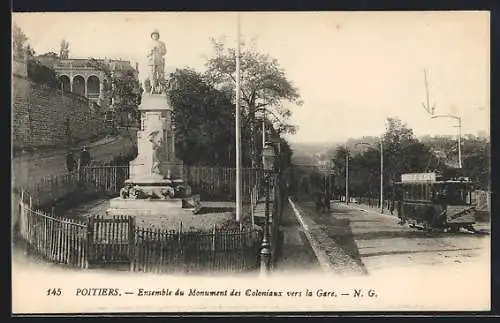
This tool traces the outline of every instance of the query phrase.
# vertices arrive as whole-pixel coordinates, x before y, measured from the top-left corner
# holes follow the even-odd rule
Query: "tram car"
[[[462,228],[474,232],[475,216],[475,208],[472,204],[471,182],[467,177],[449,178],[444,178],[436,173],[409,173],[407,174],[402,174],[400,182],[395,183],[395,193],[398,217],[400,218],[400,225],[408,224],[412,227],[430,231],[458,232]]]

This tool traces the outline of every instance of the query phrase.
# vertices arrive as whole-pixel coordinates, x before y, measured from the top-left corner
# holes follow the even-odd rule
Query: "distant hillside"
[[[336,145],[336,143],[324,143],[326,142],[320,143],[297,143],[291,142],[290,144],[293,150],[298,153],[303,154],[309,154],[320,153],[325,151],[329,149],[334,145]]]
[[[359,138],[350,138],[345,142],[315,143],[290,143],[293,150],[292,162],[296,164],[312,164],[316,165],[321,160],[329,159],[333,158],[338,147],[347,147],[352,155],[361,153],[370,147],[375,149],[379,149],[379,137],[366,136]],[[424,143],[442,162],[451,167],[457,167],[458,159],[457,138],[454,136],[434,136],[429,135],[418,138],[420,142]],[[489,140],[484,138],[468,134],[462,136],[462,161],[477,153],[478,146],[489,145]]]
[[[304,163],[307,161],[311,162],[333,158],[336,150],[339,146],[347,146],[352,153],[355,154],[359,153],[367,149],[367,147],[377,147],[378,138],[374,137],[367,136],[360,138],[350,138],[345,142],[335,141],[324,143],[326,142],[318,143],[290,143],[294,153],[292,160],[296,163]],[[357,145],[361,143],[365,143],[362,145]]]
[[[317,163],[328,150],[332,147],[338,145],[335,143],[293,143],[293,142],[289,144],[293,150],[292,161],[295,164],[299,164],[316,165]]]

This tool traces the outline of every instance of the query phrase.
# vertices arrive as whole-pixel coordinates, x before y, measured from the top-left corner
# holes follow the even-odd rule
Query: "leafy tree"
[[[256,113],[264,109],[273,108],[278,116],[279,125],[276,129],[280,132],[294,132],[296,127],[286,122],[291,114],[290,110],[282,105],[285,100],[299,105],[302,104],[298,90],[286,76],[284,69],[280,67],[277,60],[268,55],[257,52],[253,45],[242,49],[240,59],[242,114],[242,126],[250,129],[250,144],[251,158],[253,167],[257,166],[257,157],[255,139]],[[236,51],[232,48],[226,48],[224,40],[212,40],[215,51],[215,56],[208,59],[206,65],[207,69],[206,76],[212,84],[227,93],[234,93],[236,79],[235,75],[236,69]]]
[[[13,24],[13,32],[12,37],[13,53],[15,57],[23,58],[25,53],[26,47],[26,43],[28,40],[28,38],[24,33],[20,27],[15,24]]]
[[[349,189],[350,193],[359,196],[364,195],[368,195],[369,192],[374,192],[378,191],[378,187],[380,172],[380,154],[378,150],[370,148],[364,152],[358,153],[353,152],[344,146],[338,146],[332,160],[334,164],[334,182],[335,190],[338,191],[345,192],[346,166],[346,155],[349,154]]]
[[[54,69],[49,67],[42,64],[36,59],[28,59],[27,64],[27,69],[28,79],[36,83],[40,84],[56,89],[60,89],[60,81]]]
[[[176,142],[176,154],[185,164],[190,165],[221,166],[230,167],[234,164],[234,145],[235,141],[234,128],[234,106],[230,98],[223,92],[212,87],[201,74],[191,69],[184,69],[178,69],[169,76],[170,80],[175,79],[176,87],[168,92],[168,98],[174,109],[175,136]]]
[[[457,138],[446,136],[426,136],[420,141],[414,136],[413,131],[398,119],[389,118],[387,130],[383,137],[384,142],[384,192],[389,196],[392,182],[399,181],[401,173],[438,171],[445,176],[465,176],[470,177],[479,189],[490,189],[490,162],[491,148],[488,140],[469,135],[464,136],[462,143],[462,149],[463,169],[457,170],[454,162],[454,167],[450,167],[450,159],[456,161],[457,155]],[[349,150],[349,180],[350,194],[377,197],[380,191],[380,151],[375,143],[361,152],[359,146],[349,145],[338,146],[333,156],[335,176],[335,185],[337,190],[345,191],[345,167],[346,155]],[[359,139],[351,139],[350,143],[363,141]]]
[[[200,165],[211,166],[234,167],[235,163],[235,109],[231,94],[223,90],[217,89],[207,79],[205,75],[188,68],[178,69],[169,76],[169,83],[177,85],[168,92],[168,98],[174,109],[176,148],[177,155],[186,165]],[[276,152],[280,157],[276,163],[276,167],[283,169],[289,166],[291,161],[292,150],[287,142],[278,136],[277,132],[268,126],[271,131],[270,137],[274,137],[280,143],[280,147],[275,146]],[[244,167],[250,167],[251,163],[249,146],[250,140],[250,132],[246,129],[242,129],[241,137],[242,163]]]
[[[411,172],[421,172],[433,170],[439,167],[437,160],[428,147],[418,141],[414,135],[412,129],[408,128],[401,120],[394,118],[387,118],[388,127],[383,137],[384,163],[385,178],[389,181],[398,181],[402,173]]]
[[[34,57],[35,53],[34,49],[27,43],[28,39],[20,27],[15,24],[13,26],[12,43],[14,57],[27,59],[27,73],[28,79],[36,83],[55,88],[59,88],[60,84],[55,71],[53,68],[43,65],[38,59]],[[48,53],[44,55],[49,55],[53,53]]]
[[[383,174],[384,192],[389,195],[392,182],[399,181],[401,173],[413,172],[442,171],[447,169],[430,150],[428,146],[420,142],[414,135],[412,129],[408,128],[401,120],[394,118],[387,118],[388,127],[382,138],[383,142],[384,170]],[[352,139],[350,147],[338,146],[333,159],[335,167],[337,189],[345,190],[345,168],[347,151],[349,151],[349,186],[351,194],[377,197],[380,192],[380,152],[379,143],[372,140],[371,147],[363,147],[354,143],[364,142],[358,139]]]
[[[280,139],[280,167],[282,170],[286,170],[292,166],[292,162],[293,150],[290,145],[285,139],[281,138]]]
[[[490,186],[490,170],[491,146],[489,140],[471,135],[465,135],[462,139],[462,169],[456,175],[466,176],[471,178],[474,182],[477,188],[488,190]],[[422,142],[432,150],[439,153],[438,158],[443,171],[448,171],[449,165],[456,167],[458,158],[457,138],[449,136],[429,136],[422,138]]]
[[[111,98],[113,98],[115,112],[126,116],[126,125],[128,129],[130,120],[137,120],[140,116],[138,109],[142,99],[143,89],[137,75],[137,73],[132,66],[127,67],[115,68],[110,64],[104,61],[90,58],[87,65],[97,69],[104,73],[105,79],[103,82],[104,92],[108,93]]]
[[[333,165],[333,170],[335,174],[334,184],[337,190],[345,190],[346,165],[346,158],[348,151],[345,146],[338,146],[335,151],[334,157],[332,159]]]
[[[361,196],[373,195],[377,192],[379,192],[380,185],[380,150],[370,147],[365,151],[352,157],[351,166],[352,171],[350,174],[352,188],[356,195]]]

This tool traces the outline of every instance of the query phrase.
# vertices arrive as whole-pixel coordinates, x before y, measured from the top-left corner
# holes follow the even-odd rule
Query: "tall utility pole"
[[[461,143],[462,131],[462,121],[461,117],[458,117],[458,155],[458,163],[459,169],[462,169]]]
[[[380,205],[381,213],[383,213],[383,203],[384,199],[383,194],[383,187],[384,169],[383,150],[383,135],[380,139]]]
[[[236,62],[236,119],[236,161],[236,221],[239,222],[241,221],[241,150],[240,117],[240,78],[241,80],[240,71],[240,55],[241,57],[240,48],[240,13],[237,13],[237,39]]]
[[[349,151],[346,143],[346,166],[345,173],[346,171],[345,178],[345,191],[346,189],[345,196],[345,200],[346,204],[349,204]]]
[[[428,85],[427,78],[427,74],[425,68],[424,71],[424,79],[426,95],[426,105],[424,102],[423,105],[424,108],[429,114],[434,115],[435,108],[434,104],[433,106],[430,106],[429,97]]]

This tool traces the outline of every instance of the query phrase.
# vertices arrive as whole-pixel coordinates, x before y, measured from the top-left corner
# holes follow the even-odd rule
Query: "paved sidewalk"
[[[393,217],[397,217],[397,213],[395,209],[391,215],[390,210],[386,209],[384,209],[382,213],[381,210],[379,207],[376,207],[370,206],[366,204],[355,203],[351,203],[347,205],[344,203],[337,203],[336,205],[339,207],[346,207],[360,210],[381,215],[384,215]]]
[[[376,209],[368,210],[361,205],[338,203],[332,203],[332,216],[346,223],[344,230],[331,231],[333,237],[339,240],[343,236],[349,236],[354,242],[360,258],[370,274],[403,269],[427,270],[429,274],[438,269],[445,267],[460,270],[460,264],[477,262],[479,258],[483,256],[485,249],[489,244],[489,234],[476,235],[463,231],[456,233],[426,232],[410,228],[405,225],[399,225],[397,216],[392,216],[388,214],[381,214]]]

